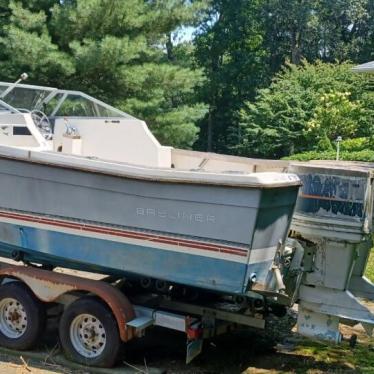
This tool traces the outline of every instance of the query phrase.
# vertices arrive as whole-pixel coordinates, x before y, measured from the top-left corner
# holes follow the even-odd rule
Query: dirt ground
[[[357,373],[374,374],[374,338],[368,338],[360,325],[353,327],[341,326],[342,335],[347,339],[355,333],[358,337],[358,344],[354,349],[350,348],[348,342],[344,341],[339,345],[317,342],[298,336],[292,328],[296,321],[296,313],[292,310],[286,317],[272,320],[271,333],[245,329],[220,336],[204,343],[203,353],[188,365],[185,364],[185,355],[186,343],[184,334],[160,328],[151,328],[145,337],[128,343],[124,349],[118,367],[111,369],[96,369],[80,367],[65,360],[59,347],[56,321],[50,321],[46,332],[41,340],[38,348],[32,352],[10,352],[0,348],[0,374],[40,374],[63,373],[85,374],[89,373],[108,374],[148,373],[193,374],[243,373],[248,374],[298,373],[307,374],[332,373]],[[370,268],[374,273],[374,251]],[[374,313],[374,302],[367,305]],[[94,273],[91,277],[98,277]],[[278,343],[274,344],[274,337]]]
[[[318,343],[300,337],[293,332],[287,332],[281,321],[275,321],[275,326],[279,325],[282,332],[282,342],[274,347],[272,339],[267,335],[261,334],[257,331],[243,330],[218,337],[210,341],[206,342],[203,353],[187,366],[184,362],[185,356],[185,337],[181,334],[158,328],[153,329],[145,338],[129,343],[121,359],[122,365],[115,369],[97,371],[86,368],[71,367],[61,356],[57,339],[57,332],[55,326],[49,327],[44,339],[40,344],[38,352],[31,357],[26,353],[19,353],[15,355],[0,352],[0,373],[18,374],[31,373],[45,374],[58,373],[109,373],[113,374],[122,373],[160,373],[164,372],[177,374],[250,373],[306,373],[310,374],[323,373],[374,373],[374,340],[367,339],[361,327],[343,327],[343,334],[348,337],[354,333],[358,335],[359,343],[354,349],[349,348],[348,342],[343,342],[340,346]]]

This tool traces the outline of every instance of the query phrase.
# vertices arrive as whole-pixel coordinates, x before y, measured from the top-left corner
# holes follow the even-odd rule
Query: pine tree
[[[53,1],[11,1],[5,6],[9,13],[4,23],[3,34],[0,39],[1,47],[1,75],[3,80],[14,80],[23,70],[29,73],[31,83],[48,84],[84,91],[116,106],[125,111],[146,121],[159,140],[170,145],[190,148],[197,137],[198,129],[195,122],[206,113],[203,105],[197,102],[194,93],[195,88],[201,84],[203,77],[201,71],[172,56],[169,35],[186,25],[193,24],[204,7],[203,2],[178,1],[106,0],[79,0]],[[170,13],[164,6],[174,4]]]

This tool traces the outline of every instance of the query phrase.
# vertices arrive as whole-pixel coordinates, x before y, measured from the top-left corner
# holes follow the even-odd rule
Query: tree
[[[232,145],[237,144],[238,122],[236,116],[244,100],[253,99],[256,87],[262,84],[267,68],[262,64],[264,53],[262,46],[262,39],[263,31],[258,11],[261,1],[257,0],[253,1],[242,0],[233,2],[226,0],[218,0],[213,2],[210,12],[204,21],[196,38],[196,54],[197,63],[202,67],[207,78],[206,84],[200,91],[200,95],[209,107],[208,113],[201,123],[201,130],[200,147],[208,149],[209,151],[230,152]]]
[[[172,46],[166,46],[169,41],[165,36],[176,31],[184,25],[194,23],[204,7],[204,2],[200,1],[195,2],[175,0],[170,1],[114,0],[73,0],[59,1],[46,0],[40,1],[8,2],[9,16],[0,42],[3,47],[1,53],[1,74],[3,79],[14,80],[23,70],[29,73],[31,82],[47,84],[85,91],[126,111],[147,121],[151,129],[160,140],[174,146],[190,147],[197,138],[198,128],[196,124],[197,120],[204,115],[205,106],[196,100],[194,89],[201,84],[203,79],[201,71],[170,55]],[[169,13],[164,5],[171,5],[173,11]]]
[[[269,88],[259,90],[255,103],[247,102],[245,108],[241,111],[242,143],[237,147],[238,153],[247,156],[268,157],[277,158],[314,149],[321,138],[326,134],[333,140],[336,135],[367,136],[373,132],[374,106],[374,96],[372,92],[367,92],[370,79],[367,75],[354,74],[351,70],[352,64],[347,63],[339,64],[334,64],[318,62],[314,64],[308,64],[305,60],[301,66],[289,64],[275,78]],[[345,134],[337,134],[344,130]],[[310,131],[313,124],[315,129]]]
[[[85,91],[147,121],[151,129],[161,142],[180,147],[191,147],[201,132],[195,148],[220,152],[277,156],[308,148],[311,142],[303,132],[319,100],[312,90],[322,94],[327,93],[321,67],[309,68],[297,78],[297,73],[287,82],[277,75],[288,61],[297,65],[319,61],[332,63],[349,59],[356,63],[365,62],[373,58],[374,28],[374,2],[370,0],[145,0],[0,0],[0,79],[14,81],[24,70],[30,74],[29,83],[58,86]],[[331,88],[336,93],[351,92],[348,102],[355,101],[355,89],[343,83]],[[196,28],[195,40],[182,42],[181,35],[186,26]],[[361,92],[359,100],[371,106],[370,94]],[[367,116],[360,115],[358,131],[366,128],[362,122]],[[263,135],[261,143],[251,140],[249,134],[255,137]],[[352,74],[347,71],[344,77],[350,82]],[[295,93],[295,98],[288,97],[287,91]],[[327,73],[333,83],[332,73]],[[317,76],[322,82],[314,81]]]
[[[373,57],[374,17],[374,4],[372,0],[324,0],[317,3],[316,11],[318,15],[314,28],[319,41],[317,45],[320,58],[324,61],[332,61],[337,60],[341,61],[349,59],[353,61],[361,62],[365,62]]]
[[[2,33],[0,40],[0,75],[2,79],[14,81],[22,72],[27,71],[32,78],[34,82],[37,81],[41,84],[54,84],[65,79],[74,73],[75,67],[72,58],[67,54],[59,50],[58,46],[53,43],[46,24],[47,20],[47,16],[43,8],[39,8],[32,11],[23,7],[21,3],[11,1],[4,6],[7,10]],[[51,5],[50,3],[44,2],[44,6]]]
[[[202,67],[207,78],[205,85],[199,92],[203,101],[209,105],[208,113],[200,124],[201,130],[197,148],[216,151],[235,153],[243,139],[240,123],[247,106],[253,103],[257,90],[267,87],[273,78],[288,61],[297,66],[305,60],[311,63],[318,61],[329,62],[350,60],[359,63],[372,57],[374,34],[374,3],[370,0],[257,0],[253,1],[243,0],[234,1],[222,0],[212,0],[210,11],[202,23],[195,41],[197,64]],[[279,130],[268,128],[269,139],[293,137],[293,129],[290,134],[285,127],[283,134],[273,135]],[[303,107],[309,105],[302,102],[304,93],[300,92],[298,107],[302,117]],[[275,149],[271,139],[269,149]],[[267,154],[259,149],[259,154]],[[270,154],[278,154],[270,150]],[[295,122],[295,128],[300,126]],[[266,144],[258,145],[264,148]]]
[[[343,61],[349,59],[359,62],[363,62],[373,57],[374,23],[374,3],[370,0],[264,0],[261,9],[261,17],[265,25],[264,47],[269,51],[269,62],[272,72],[277,72],[286,60],[299,65],[302,59],[312,62],[319,59],[325,62]]]
[[[299,64],[306,54],[306,50],[313,50],[313,55],[315,52],[314,33],[313,26],[317,21],[316,6],[319,0],[264,0],[261,9],[261,17],[265,26],[264,44],[265,48],[269,50],[269,62],[272,72],[277,72],[287,59],[294,64]]]

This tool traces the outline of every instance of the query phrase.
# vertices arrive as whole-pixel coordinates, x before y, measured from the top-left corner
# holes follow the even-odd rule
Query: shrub
[[[373,134],[374,96],[368,89],[371,79],[369,75],[352,73],[351,69],[352,65],[348,63],[326,63],[318,62],[311,64],[304,61],[300,66],[288,65],[274,79],[268,88],[259,90],[255,101],[246,103],[240,114],[240,143],[236,150],[243,156],[277,158],[302,152],[311,151],[316,148],[318,143],[325,133],[333,141],[338,136],[343,136],[343,139],[354,136],[363,137]]]
[[[300,161],[319,160],[332,160],[336,159],[336,152],[334,151],[316,152],[318,151],[309,151],[311,152],[306,152],[293,155],[282,159],[287,160],[296,160]],[[351,161],[361,161],[374,162],[374,150],[363,150],[361,151],[356,151],[352,152],[342,151],[340,154],[340,160]]]
[[[319,97],[313,116],[307,124],[307,132],[318,138],[319,137],[328,136],[329,139],[334,140],[339,136],[348,137],[354,136],[358,128],[358,123],[361,113],[364,113],[358,101],[350,101],[351,92],[339,92],[335,91],[324,94]]]
[[[319,151],[334,151],[334,148],[326,134],[325,132],[317,144],[316,150]]]
[[[340,145],[340,149],[343,151],[360,151],[367,150],[370,146],[370,139],[366,137],[360,137],[362,138],[358,138],[343,140]]]

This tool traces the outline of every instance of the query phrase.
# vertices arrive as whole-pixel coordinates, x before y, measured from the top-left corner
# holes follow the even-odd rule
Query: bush
[[[315,151],[308,151],[310,152],[298,153],[287,157],[281,158],[284,160],[296,160],[300,161],[319,160],[332,160],[336,158],[336,152],[334,151],[327,151],[323,152]]]
[[[334,151],[334,148],[326,134],[327,133],[325,133],[317,144],[316,150],[321,152],[328,151]]]
[[[311,152],[306,152],[293,155],[282,159],[287,160],[296,160],[300,161],[319,160],[336,160],[336,153],[334,150],[333,152],[329,151],[324,152],[310,151]],[[374,162],[374,151],[370,150],[363,150],[361,151],[356,151],[352,152],[342,151],[340,154],[340,160],[351,161],[361,161]]]
[[[316,137],[321,137],[326,136],[331,140],[335,140],[338,136],[347,137],[351,137],[355,135],[358,129],[358,125],[361,114],[364,114],[364,110],[361,106],[359,101],[351,101],[351,92],[344,92],[334,91],[321,95],[318,100],[318,103],[310,120],[307,124],[307,132]]]
[[[240,114],[240,143],[237,148],[239,155],[254,157],[279,158],[285,156],[314,150],[324,133],[333,141],[337,136],[341,136],[345,139],[354,135],[359,138],[368,136],[373,133],[374,96],[368,89],[371,79],[368,75],[352,73],[351,69],[352,65],[348,63],[326,63],[318,62],[311,64],[304,61],[300,66],[288,65],[276,76],[268,88],[259,90],[255,101],[246,103]],[[324,141],[320,146],[330,148]]]
[[[370,146],[370,142],[369,138],[365,137],[360,137],[362,138],[357,138],[344,140],[341,142],[340,147],[341,151],[362,151],[367,150]]]

